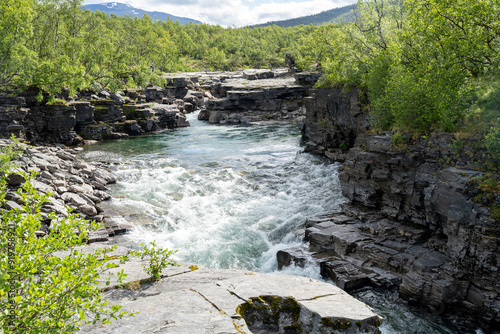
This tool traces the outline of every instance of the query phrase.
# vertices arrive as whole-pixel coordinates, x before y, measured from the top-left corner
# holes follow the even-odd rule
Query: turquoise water
[[[180,261],[202,264],[212,268],[226,268],[245,269],[268,273],[303,275],[321,280],[318,266],[293,267],[277,272],[276,252],[281,249],[299,245],[303,242],[292,233],[302,226],[308,217],[336,211],[345,200],[341,194],[338,178],[339,165],[330,163],[320,158],[302,152],[299,125],[282,123],[241,126],[232,125],[218,126],[199,121],[194,114],[188,116],[191,127],[140,138],[102,143],[87,148],[82,155],[86,160],[107,162],[120,180],[110,191],[114,199],[103,206],[108,213],[122,216],[135,225],[135,230],[127,237],[135,243],[154,241],[160,246],[178,250],[175,257]],[[443,324],[439,318],[424,317],[411,311],[391,294],[366,290],[358,293],[358,297],[371,305],[387,319],[382,328],[383,333],[458,333],[453,324]],[[461,329],[460,333],[476,333]]]
[[[202,122],[191,116],[191,127],[142,138],[104,143],[90,147],[84,154],[85,159],[115,164],[113,169],[120,181],[111,191],[115,199],[105,207],[136,222],[136,229],[130,236],[133,240],[144,242],[155,240],[160,246],[178,250],[176,255],[179,260],[207,265],[212,268],[234,268],[270,272],[277,270],[275,255],[278,250],[301,243],[292,232],[303,225],[308,217],[337,210],[343,201],[338,184],[338,165],[330,164],[320,158],[301,152],[299,124],[271,124],[248,126],[217,126]],[[307,273],[319,278],[319,269],[314,269],[315,273]]]

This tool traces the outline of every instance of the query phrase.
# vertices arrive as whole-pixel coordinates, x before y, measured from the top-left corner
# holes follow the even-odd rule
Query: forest
[[[408,129],[423,131],[438,129],[453,131],[466,127],[485,134],[492,129],[493,137],[498,137],[500,106],[500,3],[496,0],[471,1],[467,0],[359,0],[354,22],[320,25],[302,25],[285,28],[274,25],[262,27],[225,28],[217,25],[199,24],[182,25],[172,21],[154,21],[147,16],[140,18],[109,16],[104,12],[83,11],[81,0],[8,0],[0,2],[0,90],[21,90],[34,86],[54,96],[63,90],[72,94],[83,89],[117,89],[163,83],[164,72],[220,70],[235,70],[245,68],[269,68],[285,66],[285,54],[292,54],[301,70],[320,70],[324,74],[319,86],[358,86],[365,89],[374,124],[379,129]]]

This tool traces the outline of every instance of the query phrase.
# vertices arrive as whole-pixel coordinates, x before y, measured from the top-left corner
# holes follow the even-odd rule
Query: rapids
[[[82,155],[85,160],[104,162],[110,165],[119,181],[110,191],[113,201],[101,205],[108,214],[122,216],[136,227],[127,237],[132,244],[146,243],[155,240],[159,246],[177,250],[175,260],[200,264],[213,268],[227,268],[251,270],[266,273],[301,275],[322,280],[318,266],[290,267],[278,272],[276,256],[278,250],[302,244],[302,238],[295,235],[294,231],[302,227],[308,217],[338,211],[345,200],[341,193],[338,177],[339,164],[332,164],[321,158],[302,152],[299,125],[294,123],[266,123],[248,126],[228,125],[220,126],[198,121],[196,113],[187,116],[191,127],[133,139],[100,143],[86,148]],[[454,324],[444,324],[438,317],[422,316],[404,305],[390,293],[379,293],[369,289],[357,292],[356,296],[371,305],[387,320],[382,327],[382,333],[457,333]]]

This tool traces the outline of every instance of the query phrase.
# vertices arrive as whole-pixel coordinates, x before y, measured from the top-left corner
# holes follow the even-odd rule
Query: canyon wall
[[[401,297],[409,302],[427,307],[434,312],[471,315],[478,319],[488,328],[497,328],[500,324],[500,223],[493,218],[491,208],[500,203],[498,191],[485,189],[489,181],[498,179],[498,172],[486,174],[480,170],[486,154],[479,141],[472,139],[458,139],[451,133],[434,133],[427,135],[376,133],[371,129],[368,112],[363,106],[364,93],[358,89],[313,89],[305,99],[306,119],[303,130],[307,151],[326,156],[343,164],[339,177],[343,195],[350,201],[340,212],[309,219],[306,224],[305,239],[310,244],[307,249],[292,249],[278,253],[279,266],[304,263],[309,254],[321,267],[323,275],[328,276],[340,286],[348,290],[368,285],[376,287],[397,288]]]

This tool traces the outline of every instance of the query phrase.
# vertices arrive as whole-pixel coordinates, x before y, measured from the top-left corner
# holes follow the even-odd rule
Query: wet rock
[[[103,180],[108,184],[112,183],[116,183],[117,179],[112,173],[105,170],[101,168],[96,168],[93,172],[93,176],[97,177],[99,180]]]

